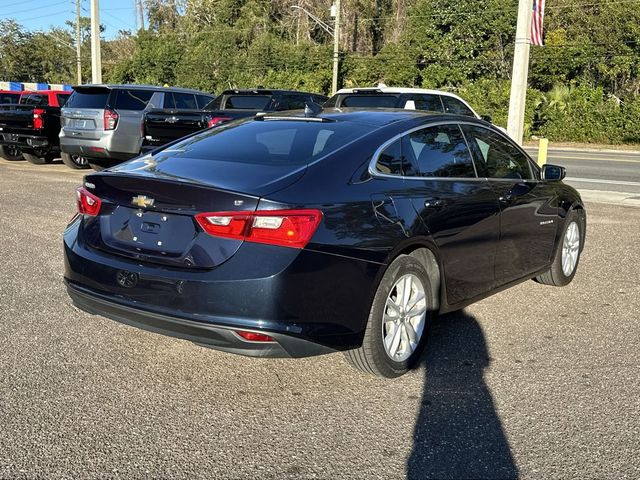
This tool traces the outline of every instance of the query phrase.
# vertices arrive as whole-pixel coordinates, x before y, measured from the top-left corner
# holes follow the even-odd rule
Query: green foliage
[[[291,0],[145,0],[148,29],[134,33],[123,32],[117,38],[103,42],[103,78],[109,82],[169,84],[216,92],[230,88],[267,87],[291,88],[330,93],[333,57],[331,36],[300,10],[291,8]],[[495,124],[505,125],[507,120],[517,4],[516,0],[342,0],[340,86],[373,86],[380,82],[393,86],[438,88],[453,91],[466,98],[479,113],[491,116]],[[557,141],[639,142],[640,135],[640,9],[632,2],[594,2],[584,5],[576,0],[555,0],[547,3],[544,48],[532,47],[525,125],[526,135],[544,135]],[[1,20],[0,25],[0,79],[24,81],[75,82],[74,24],[68,24],[68,29],[53,29],[45,34],[28,32],[12,20]],[[301,0],[294,2],[330,24],[329,12],[330,0]],[[83,78],[89,77],[88,21],[82,19]]]

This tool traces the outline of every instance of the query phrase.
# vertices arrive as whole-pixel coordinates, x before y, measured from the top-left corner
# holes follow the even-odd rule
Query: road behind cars
[[[426,366],[393,382],[353,372],[339,354],[298,360],[260,360],[228,355],[82,313],[70,306],[62,282],[61,231],[75,209],[73,188],[81,182],[82,173],[57,165],[0,162],[0,478],[176,477],[181,478],[510,478],[639,478],[638,441],[640,434],[640,259],[637,233],[640,227],[640,208],[589,203],[587,243],[577,277],[570,286],[558,290],[528,282],[435,322],[425,356]]]

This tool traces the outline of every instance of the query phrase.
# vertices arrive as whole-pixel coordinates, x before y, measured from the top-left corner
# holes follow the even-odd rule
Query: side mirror
[[[542,179],[548,181],[560,181],[566,177],[566,168],[559,166],[550,164],[546,164],[542,166]]]
[[[489,123],[492,123],[492,117],[489,115],[481,115],[481,119]]]

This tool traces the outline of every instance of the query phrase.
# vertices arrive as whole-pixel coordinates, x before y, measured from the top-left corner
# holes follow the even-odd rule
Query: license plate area
[[[90,119],[70,119],[68,124],[69,128],[80,130],[94,130],[96,126],[94,121]]]
[[[152,253],[165,256],[179,256],[189,250],[197,233],[192,216],[170,214],[118,206],[110,214],[103,217],[103,240],[112,246],[118,248],[141,253]]]

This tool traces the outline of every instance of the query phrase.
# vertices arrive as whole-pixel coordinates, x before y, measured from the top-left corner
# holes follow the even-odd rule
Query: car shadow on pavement
[[[407,462],[407,478],[411,480],[444,479],[509,479],[518,477],[518,472],[499,418],[495,410],[492,396],[483,378],[484,369],[489,366],[490,360],[483,332],[475,318],[463,311],[440,316],[432,324],[421,361],[426,378],[420,409],[415,427],[412,452]]]

